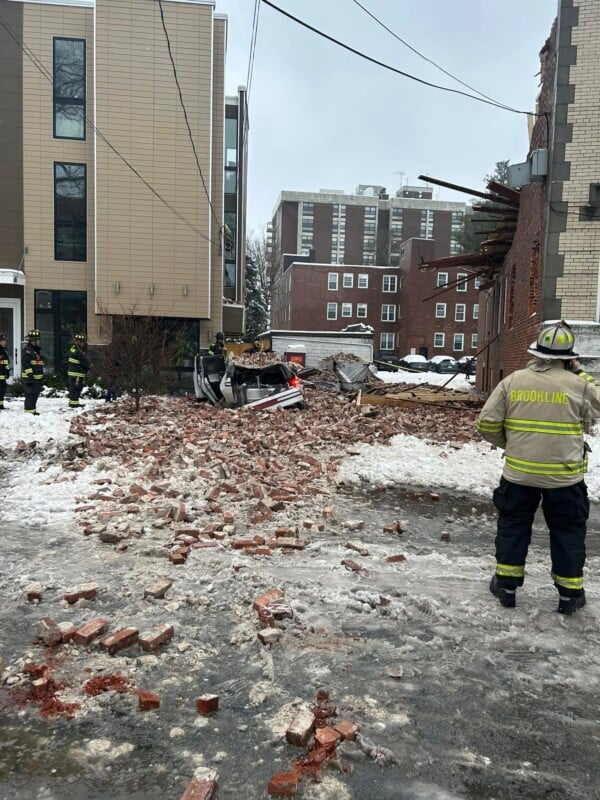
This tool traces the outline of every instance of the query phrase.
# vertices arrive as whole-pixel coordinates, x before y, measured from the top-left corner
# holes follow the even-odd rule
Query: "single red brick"
[[[322,728],[317,729],[315,733],[315,740],[321,745],[327,748],[333,747],[341,737],[340,733],[330,727],[327,726]]]
[[[256,543],[253,539],[239,539],[233,541],[231,545],[232,549],[244,549],[251,548],[255,547]]]
[[[283,600],[284,596],[284,592],[279,589],[275,588],[270,590],[263,595],[255,599],[253,605],[254,610],[258,611],[262,608],[267,607],[278,600]]]
[[[162,644],[167,642],[173,637],[174,631],[173,626],[168,624],[156,625],[152,630],[142,632],[139,636],[138,642],[143,649],[150,652],[156,650]]]
[[[96,618],[77,630],[73,638],[76,643],[87,645],[107,630],[109,625],[108,619],[100,618]]]
[[[98,588],[98,584],[94,583],[88,583],[80,586],[65,593],[64,598],[69,604],[73,604],[81,599],[93,599],[97,596]]]
[[[215,794],[218,784],[218,772],[205,768],[199,768],[185,790],[180,800],[210,800],[216,796]]]
[[[280,772],[274,774],[268,784],[267,789],[270,796],[277,797],[295,797],[298,786],[299,778],[297,772]]]
[[[62,642],[62,633],[55,621],[48,617],[43,617],[38,623],[36,627],[36,635],[48,646],[53,646]]]
[[[406,561],[406,556],[402,554],[397,555],[388,556],[385,560],[389,563],[393,563],[402,562]]]
[[[76,626],[72,623],[68,622],[63,622],[58,624],[61,631],[63,643],[67,643],[73,639],[77,630]]]
[[[27,601],[30,602],[38,601],[39,603],[42,599],[42,593],[39,591],[30,591],[28,592],[27,593]]]
[[[218,710],[219,698],[217,695],[208,694],[204,694],[196,700],[196,705],[198,713],[205,714],[216,712]]]
[[[256,547],[253,552],[254,555],[265,556],[269,556],[273,553],[271,553],[271,549],[268,547]]]
[[[138,694],[139,706],[139,711],[147,711],[156,709],[160,707],[160,698],[158,694],[144,690],[140,690]]]
[[[45,677],[41,677],[32,681],[32,685],[35,697],[39,698],[43,696],[49,684],[49,678]]]
[[[294,718],[291,723],[286,732],[286,738],[289,743],[298,746],[305,746],[311,734],[315,724],[315,715],[308,709],[302,709]]]
[[[169,553],[169,560],[175,565],[181,565],[185,564],[186,560],[186,556],[180,550],[175,552]]]
[[[235,518],[234,512],[230,511],[225,511],[223,514],[223,519],[226,524],[230,524],[234,522]]]
[[[342,739],[347,740],[354,740],[359,729],[357,725],[350,721],[343,721],[335,725],[334,729],[339,733]]]
[[[137,642],[139,634],[139,629],[131,627],[126,627],[103,639],[100,643],[100,648],[107,651],[111,656],[118,652],[131,646]]]
[[[162,579],[147,587],[144,591],[144,597],[151,597],[155,599],[159,599],[164,597],[167,591],[171,588],[173,581],[166,579]]]

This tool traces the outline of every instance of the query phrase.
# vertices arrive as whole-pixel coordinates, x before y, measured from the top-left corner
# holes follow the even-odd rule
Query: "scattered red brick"
[[[330,748],[335,746],[341,737],[341,734],[331,727],[325,726],[327,727],[318,728],[315,733],[315,740],[322,746],[326,748]]]
[[[173,581],[166,579],[162,579],[145,588],[144,593],[144,597],[151,597],[155,599],[160,599],[164,597],[167,591],[171,588]]]
[[[403,562],[407,560],[405,555],[401,554],[400,554],[389,556],[386,558],[386,562],[390,563],[394,563]]]
[[[279,600],[283,600],[285,596],[282,590],[275,588],[270,590],[263,595],[255,599],[253,605],[254,610],[258,611],[263,608],[267,607]]]
[[[156,709],[160,707],[160,698],[158,694],[148,691],[140,690],[138,694],[139,708],[140,711],[147,711]]]
[[[52,647],[62,642],[62,633],[55,621],[48,617],[43,617],[38,623],[36,627],[36,636],[40,639],[48,646]]]
[[[198,713],[205,714],[213,713],[218,710],[219,698],[217,695],[205,694],[195,700]]]
[[[113,675],[108,675],[98,676],[91,678],[85,683],[84,688],[85,693],[89,696],[96,696],[104,692],[110,691],[114,691],[118,693],[124,693],[129,691],[132,687],[131,681],[118,673]]]
[[[108,629],[109,623],[105,618],[96,618],[77,630],[73,638],[76,643],[86,645],[90,643]]]
[[[354,740],[359,729],[357,725],[350,721],[343,721],[335,724],[334,730],[338,732],[343,740]]]
[[[103,639],[100,643],[100,648],[112,655],[124,649],[128,648],[137,642],[139,634],[139,629],[131,627],[126,627]]]
[[[269,794],[274,797],[295,797],[297,791],[299,780],[299,776],[297,772],[280,772],[273,775],[268,784],[267,790]]]
[[[294,718],[291,723],[286,732],[286,738],[289,743],[293,745],[302,747],[306,745],[315,726],[316,719],[314,714],[309,709],[302,709]]]
[[[159,646],[171,640],[174,634],[174,629],[172,625],[168,624],[159,624],[150,630],[142,632],[139,636],[138,641],[140,645],[145,651],[152,652],[158,649]]]
[[[215,797],[218,784],[218,772],[200,767],[188,785],[180,799],[181,800],[211,800]]]

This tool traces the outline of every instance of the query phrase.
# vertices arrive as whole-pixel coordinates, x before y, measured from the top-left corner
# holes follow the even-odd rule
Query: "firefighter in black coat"
[[[73,337],[73,343],[69,351],[68,360],[69,408],[76,408],[81,407],[80,397],[90,365],[87,355],[87,340],[85,334],[75,334]]]
[[[36,329],[28,331],[27,339],[27,343],[23,351],[22,358],[22,380],[24,392],[24,412],[35,415],[39,415],[36,409],[37,400],[43,387],[44,369],[44,363],[40,346],[40,332]]]
[[[6,390],[10,370],[9,354],[6,348],[7,340],[4,333],[0,333],[0,410],[5,410],[4,401]]]

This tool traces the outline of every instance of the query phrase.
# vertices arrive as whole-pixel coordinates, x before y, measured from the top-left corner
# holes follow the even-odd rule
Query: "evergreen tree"
[[[245,339],[250,340],[255,340],[259,334],[268,329],[270,312],[270,290],[268,278],[268,266],[266,254],[266,244],[264,235],[260,237],[252,233],[247,239],[246,248],[245,271],[246,290],[245,305],[246,310],[245,319]]]
[[[478,252],[482,241],[486,239],[490,230],[495,224],[496,218],[482,211],[476,211],[469,215],[465,215],[462,228],[453,235],[453,240],[459,244],[462,253],[473,253]],[[485,183],[492,181],[508,185],[508,175],[509,159],[496,162],[494,173],[485,176]],[[492,205],[489,201],[477,199],[477,205]]]

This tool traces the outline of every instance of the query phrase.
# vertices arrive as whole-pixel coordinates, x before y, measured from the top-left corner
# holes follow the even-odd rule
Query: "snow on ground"
[[[390,371],[379,370],[376,377],[387,384],[402,383],[417,385],[426,384],[437,386],[443,386],[447,384],[446,389],[464,392],[472,391],[474,384],[474,380],[462,374],[449,374],[430,372],[409,372],[404,370]]]

